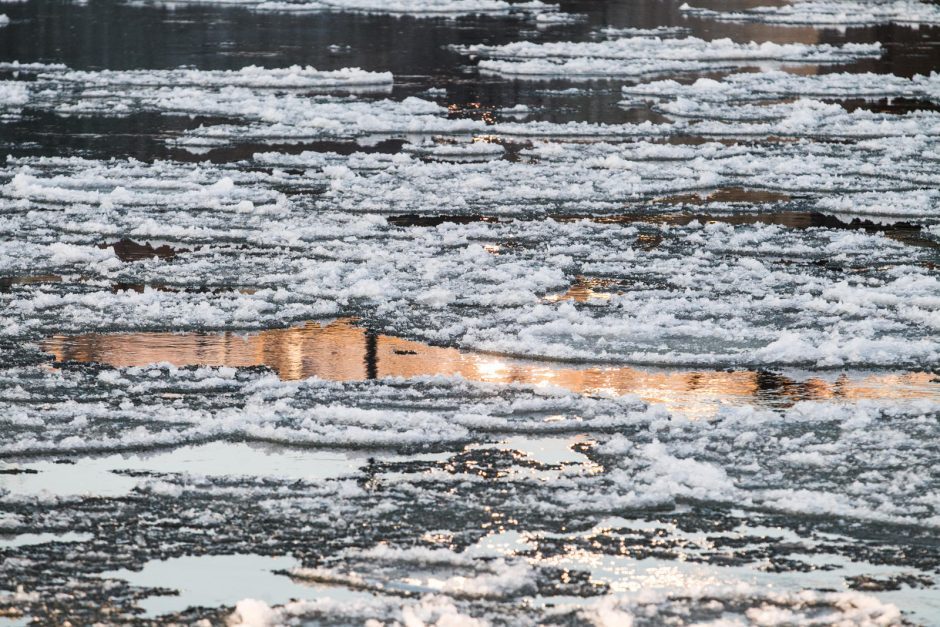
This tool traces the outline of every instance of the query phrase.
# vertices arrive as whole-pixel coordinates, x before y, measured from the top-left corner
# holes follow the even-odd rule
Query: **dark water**
[[[0,32],[0,61],[63,63],[75,69],[162,69],[190,66],[205,69],[237,69],[250,64],[273,68],[299,64],[326,70],[353,67],[394,73],[393,99],[420,94],[430,87],[447,89],[447,96],[423,96],[458,109],[461,115],[483,118],[492,110],[524,103],[536,109],[533,118],[556,122],[575,121],[618,123],[663,120],[646,107],[625,109],[617,107],[622,80],[571,83],[565,80],[523,82],[478,74],[473,62],[448,46],[487,43],[495,46],[523,39],[534,41],[583,41],[597,28],[677,26],[689,29],[691,35],[707,39],[727,37],[739,42],[758,41],[816,43],[881,42],[886,49],[882,58],[857,61],[849,65],[801,66],[800,72],[873,71],[908,76],[940,70],[940,28],[885,26],[836,30],[714,22],[681,16],[677,0],[603,1],[560,2],[561,10],[588,16],[578,23],[539,28],[517,18],[484,16],[445,19],[328,13],[290,15],[255,11],[237,7],[132,5],[116,0],[98,0],[84,4],[43,0],[3,6],[12,23]],[[19,153],[54,155],[82,153],[92,157],[181,158],[185,153],[165,146],[158,136],[198,126],[203,120],[140,113],[126,118],[64,118],[47,113],[30,115],[0,130],[0,139],[7,147],[17,146]],[[212,151],[212,160],[242,159],[252,151],[250,146],[238,150]],[[583,88],[576,94],[549,93],[575,86]]]

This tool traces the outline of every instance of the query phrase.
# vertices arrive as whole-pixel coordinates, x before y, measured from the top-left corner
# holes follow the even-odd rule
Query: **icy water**
[[[25,0],[0,8],[0,263],[0,624],[462,625],[940,625],[940,281],[940,5],[867,0],[562,2],[558,5],[496,0],[340,0],[193,2]]]

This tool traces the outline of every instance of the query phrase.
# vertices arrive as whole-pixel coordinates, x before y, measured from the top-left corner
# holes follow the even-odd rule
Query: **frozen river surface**
[[[940,611],[940,4],[913,0],[758,0],[517,2],[512,0],[87,0],[0,1],[0,333],[0,624],[437,625],[939,625]]]

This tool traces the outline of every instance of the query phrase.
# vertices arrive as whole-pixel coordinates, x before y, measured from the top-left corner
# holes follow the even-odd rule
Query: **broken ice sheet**
[[[257,477],[169,472],[142,486],[136,496],[90,512],[81,502],[32,503],[31,508],[51,507],[57,523],[84,529],[90,520],[138,520],[143,502],[158,502],[156,520],[144,509],[148,526],[129,526],[158,547],[168,532],[161,520],[172,510],[172,533],[203,555],[214,537],[226,537],[233,553],[250,554],[259,544],[259,524],[271,554],[284,554],[284,548],[318,558],[314,579],[343,593],[345,586],[376,591],[382,582],[435,588],[469,611],[526,612],[513,589],[539,584],[560,603],[581,584],[576,572],[596,570],[596,582],[605,584],[604,564],[612,559],[602,547],[618,548],[618,533],[594,533],[601,549],[576,550],[593,524],[566,531],[564,525],[641,507],[677,521],[711,520],[693,508],[714,508],[729,500],[753,518],[773,512],[798,530],[809,514],[832,525],[890,523],[929,527],[936,524],[921,479],[903,470],[929,464],[936,402],[912,399],[848,404],[806,401],[784,411],[759,410],[752,406],[726,407],[710,421],[644,407],[634,399],[590,398],[517,385],[495,386],[439,377],[407,382],[391,379],[374,382],[279,381],[262,373],[219,368],[179,369],[163,367],[118,370],[73,368],[39,374],[20,368],[3,385],[12,392],[26,384],[38,395],[35,405],[16,400],[14,412],[2,411],[20,442],[48,440],[50,454],[73,455],[82,447],[140,447],[149,429],[162,429],[165,443],[225,432],[271,441],[341,442],[377,459],[361,467],[359,481],[302,482],[262,472]],[[517,528],[545,548],[532,568],[512,555],[505,568],[492,563],[499,537],[461,554],[411,542],[417,528],[447,545],[478,525],[483,535]],[[770,602],[753,589],[718,594],[730,608],[754,608]],[[654,534],[655,544],[645,545],[641,525],[625,533],[632,551],[668,550],[671,535]],[[334,610],[321,591],[283,609],[292,615]],[[416,447],[405,458],[382,460],[373,437]],[[818,599],[842,612],[879,607],[860,596]],[[631,560],[621,565],[638,574],[662,574],[665,587],[688,580]],[[166,554],[136,551],[121,558],[120,567],[136,570]],[[541,476],[546,465],[601,467],[602,472],[566,472],[547,482]],[[709,577],[739,571],[716,566],[715,570],[695,564],[683,572]],[[698,613],[704,601],[657,600],[657,612],[671,613],[670,603],[687,603]],[[714,550],[705,542],[683,552],[713,557],[723,553],[720,541]],[[568,579],[551,570],[553,561],[573,560]],[[366,615],[388,616],[397,610],[384,605],[365,609]],[[411,455],[428,444],[445,447],[432,457]],[[402,545],[372,549],[380,539],[401,538]],[[98,407],[104,397],[119,399],[120,409]],[[567,598],[580,611],[590,611],[591,602]],[[36,422],[22,408],[33,405],[44,419]],[[48,409],[50,394],[70,401]],[[757,561],[747,577],[764,581]],[[15,561],[1,566],[22,578]],[[728,524],[705,528],[712,537]],[[445,564],[448,574],[439,577],[435,564]],[[395,609],[413,601],[394,597]],[[363,572],[357,552],[372,566]],[[179,579],[157,583],[176,589]],[[780,597],[785,608],[803,607]],[[736,559],[751,562],[747,548]],[[552,534],[561,534],[562,545],[551,542]],[[559,555],[552,547],[574,546]],[[404,567],[415,579],[402,581]],[[84,569],[96,562],[78,559]]]
[[[836,105],[809,100],[780,103],[770,110],[735,101],[721,108],[721,123],[694,123],[716,117],[704,104],[711,83],[700,81],[682,90],[667,84],[665,92],[683,97],[662,106],[681,119],[671,124],[598,124],[500,121],[489,126],[480,120],[449,117],[447,107],[414,97],[371,101],[353,97],[313,96],[298,90],[298,85],[342,92],[356,86],[387,88],[392,78],[385,73],[368,73],[354,68],[322,73],[307,67],[264,71],[251,67],[231,73],[188,70],[116,72],[50,72],[39,75],[46,88],[28,91],[27,104],[36,109],[49,109],[61,115],[128,115],[146,110],[170,115],[203,116],[232,121],[198,126],[166,138],[168,144],[196,150],[249,142],[299,142],[397,137],[414,140],[416,146],[433,135],[446,135],[467,140],[484,133],[498,139],[551,138],[607,140],[684,135],[715,137],[752,137],[769,135],[787,137],[873,138],[922,135],[937,136],[940,125],[935,111],[913,111],[905,115],[888,115],[862,110],[849,112]],[[721,40],[710,42],[696,39],[664,40],[657,38],[635,38],[646,47],[665,55],[667,63],[693,63],[762,58],[783,60],[855,57],[878,53],[877,49],[823,48],[794,44],[748,47]],[[813,79],[797,80],[778,73],[763,81],[767,94],[776,89],[795,94],[817,91],[846,98],[853,91],[868,94],[875,79],[841,79],[835,86],[815,87]],[[932,79],[892,79],[879,89],[889,96],[905,94],[934,99]],[[504,48],[522,60],[534,56],[540,64],[546,54],[565,60],[568,48],[541,50],[554,44],[528,44],[517,51],[510,44],[499,49],[480,48],[478,52],[499,55]],[[618,56],[638,54],[631,45],[600,49],[596,55],[613,55],[615,64],[625,62]],[[738,93],[753,79],[729,79],[741,82]],[[612,42],[593,42],[577,46],[605,46]]]

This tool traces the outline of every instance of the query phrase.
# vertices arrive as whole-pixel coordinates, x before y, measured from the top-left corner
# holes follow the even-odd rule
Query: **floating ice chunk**
[[[940,193],[935,189],[930,190],[917,190],[902,192],[865,192],[821,198],[817,201],[817,205],[823,210],[854,214],[865,214],[891,216],[929,216],[933,218],[940,217]]]
[[[561,12],[545,12],[536,14],[535,19],[537,27],[542,28],[546,28],[554,26],[574,24],[585,20],[587,16],[580,14],[572,14]]]
[[[514,3],[503,0],[391,0],[382,2],[375,0],[318,0],[325,6],[333,10],[351,11],[371,13],[430,16],[438,15],[447,16],[482,14],[503,14],[513,12],[540,12],[557,10],[557,5],[546,4],[538,0]]]
[[[389,92],[394,79],[389,72],[367,72],[354,67],[331,71],[320,71],[308,66],[271,69],[252,66],[230,71],[179,69],[171,70],[73,71],[60,66],[14,64],[5,64],[11,72],[30,71],[37,73],[36,82],[24,83],[5,81],[0,88],[0,107],[15,100],[21,105],[28,103],[35,108],[53,110],[62,115],[87,115],[91,114],[128,115],[141,110],[159,111],[170,114],[236,116],[277,121],[299,103],[320,102],[311,92],[338,93]],[[296,97],[302,89],[305,98]]]
[[[6,108],[9,107],[16,107],[26,104],[29,98],[29,93],[26,83],[14,81],[0,81],[0,107]]]
[[[705,40],[694,37],[675,39],[656,37],[627,37],[619,39],[595,42],[550,42],[546,43],[516,42],[499,46],[475,45],[456,48],[462,53],[483,58],[479,65],[481,70],[506,75],[611,77],[641,76],[671,72],[687,72],[754,64],[758,62],[805,63],[837,63],[852,59],[881,55],[881,44],[846,44],[842,46],[819,44],[736,43],[729,39]]]
[[[22,111],[22,107],[28,103],[30,96],[30,92],[27,83],[15,81],[6,81],[0,80],[0,120],[18,118]]]
[[[682,27],[662,26],[651,28],[639,28],[629,27],[623,28],[607,27],[601,28],[593,33],[596,36],[612,39],[617,39],[627,37],[660,37],[664,38],[673,37],[678,37],[689,34],[689,29]]]
[[[807,0],[794,0],[789,4],[774,6],[763,6],[737,11],[718,11],[690,6],[686,3],[679,7],[680,11],[692,16],[723,21],[826,26],[851,26],[888,23],[905,24],[940,24],[940,8],[935,4],[913,0],[890,0],[886,1],[872,0],[855,1]]]
[[[435,160],[461,162],[485,161],[501,157],[505,152],[505,148],[499,144],[490,142],[480,141],[469,143],[445,143],[425,142],[417,144],[405,144],[402,150],[406,153]]]
[[[392,85],[393,78],[390,72],[370,72],[355,68],[345,68],[333,71],[321,71],[309,66],[295,66],[285,68],[264,68],[257,66],[249,66],[236,70],[199,70],[193,69],[116,71],[112,70],[90,71],[70,71],[40,74],[39,78],[80,84],[83,89],[106,87],[239,87],[258,89],[331,89],[377,85]]]
[[[835,61],[881,55],[881,44],[848,44],[841,46],[826,44],[806,44],[798,43],[780,44],[771,42],[757,43],[736,43],[729,39],[704,40],[699,38],[665,39],[657,37],[628,37],[609,41],[595,42],[556,42],[536,43],[523,41],[498,46],[482,45],[473,45],[457,48],[465,54],[484,57],[515,60],[532,59],[576,59],[581,58],[623,60],[635,60],[639,59],[689,61],[745,61],[772,60],[794,62],[808,62]]]
[[[701,121],[688,125],[687,132],[708,137],[776,136],[814,138],[847,138],[936,137],[940,136],[940,113],[932,111],[915,111],[904,114],[886,114],[859,109],[848,113],[841,105],[806,99],[767,106],[752,104],[728,106],[684,99],[661,105],[666,113]]]
[[[0,28],[2,28],[8,26],[10,22],[10,18],[5,14],[0,14]]]
[[[176,0],[174,4],[188,3],[197,4],[216,4],[242,6],[256,11],[298,13],[330,11],[400,16],[410,16],[422,18],[453,18],[480,15],[535,16],[546,13],[558,14],[558,5],[545,3],[538,0],[523,2],[515,2],[504,0],[392,0],[385,2],[377,0],[302,0],[298,1],[260,0]]]
[[[400,137],[463,133],[481,131],[487,128],[483,122],[469,119],[450,119],[446,117],[447,109],[433,102],[411,97],[401,101],[382,100],[369,102],[352,100],[336,101],[314,101],[304,98],[281,97],[264,99],[253,99],[242,94],[224,94],[214,100],[210,98],[197,100],[192,97],[165,99],[153,103],[158,110],[210,113],[238,117],[257,122],[248,126],[220,125],[201,127],[186,132],[176,142],[187,144],[217,145],[233,141],[268,141],[272,140],[299,141],[329,137],[352,138],[368,135]]]
[[[48,71],[58,71],[65,70],[68,68],[63,64],[51,64],[36,62],[22,63],[18,61],[11,61],[9,62],[0,62],[0,71],[18,73],[16,72],[33,73]]]
[[[692,83],[681,83],[671,80],[665,80],[623,87],[622,91],[625,96],[644,97],[657,100],[686,98],[694,100],[721,103],[801,97],[824,98],[895,98],[900,97],[940,102],[940,74],[932,73],[928,76],[916,75],[910,79],[892,75],[868,73],[833,73],[822,75],[803,75],[777,71],[733,74],[720,80],[701,78]]]

